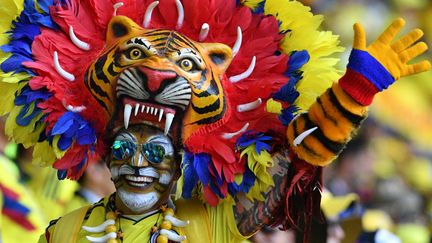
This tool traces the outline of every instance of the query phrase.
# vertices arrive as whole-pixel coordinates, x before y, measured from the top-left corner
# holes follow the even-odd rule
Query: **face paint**
[[[165,136],[163,132],[151,127],[145,126],[133,126],[126,130],[121,130],[116,136],[111,148],[111,156],[110,169],[113,180],[117,190],[117,195],[123,204],[127,209],[124,211],[131,211],[135,213],[142,213],[163,204],[170,192],[173,182],[174,175],[177,169],[172,142],[169,137]]]

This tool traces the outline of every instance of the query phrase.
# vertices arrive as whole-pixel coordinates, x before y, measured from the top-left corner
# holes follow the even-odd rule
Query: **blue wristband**
[[[395,80],[382,64],[378,62],[375,58],[365,51],[353,49],[350,56],[349,61],[348,68],[352,69],[361,74],[367,79],[380,91],[388,88]]]

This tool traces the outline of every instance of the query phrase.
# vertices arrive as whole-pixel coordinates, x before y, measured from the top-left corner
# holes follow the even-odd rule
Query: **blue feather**
[[[78,130],[76,138],[79,145],[88,145],[92,144],[96,142],[96,135],[95,137],[91,127],[85,126]]]
[[[270,151],[271,147],[267,144],[264,142],[258,141],[257,140],[255,149],[258,154],[260,154],[263,150]]]
[[[29,86],[24,87],[21,92],[18,96],[17,95],[14,101],[14,104],[18,106],[20,105],[24,105],[29,104],[34,101],[44,101],[48,99],[48,98],[52,96],[52,93],[44,89],[38,90],[31,90]]]
[[[249,131],[245,133],[240,137],[239,137],[236,143],[236,147],[242,149],[247,147],[253,144],[255,144],[255,148],[257,153],[260,154],[262,150],[270,151],[271,147],[266,143],[271,142],[272,138],[271,136],[265,136],[263,132],[255,133],[251,132],[253,131]]]
[[[195,172],[192,164],[193,158],[193,154],[187,151],[184,152],[182,166],[184,182],[183,183],[182,193],[182,197],[187,199],[191,198],[193,189],[196,185],[198,182],[198,178]]]
[[[67,174],[67,170],[58,170],[57,173],[57,178],[60,180],[64,180],[66,178]]]
[[[295,51],[291,53],[290,58],[287,64],[288,68],[284,74],[289,77],[289,81],[283,86],[282,86],[280,90],[273,95],[273,98],[277,100],[286,102],[291,105],[294,104],[295,100],[299,97],[299,92],[297,91],[295,86],[302,77],[303,72],[299,69],[309,61],[310,57],[309,53],[305,50],[300,51]],[[290,120],[288,114],[282,114],[280,117],[281,122],[283,120],[286,125],[286,121]],[[285,110],[286,113],[291,110]]]
[[[273,95],[273,98],[277,100],[288,102],[289,104],[293,104],[296,99],[298,98],[299,94],[296,90],[295,88],[296,80],[292,79],[290,79],[280,90]]]
[[[93,145],[96,141],[96,135],[95,131],[90,124],[77,113],[71,112],[70,111],[64,113],[58,120],[54,125],[47,139],[51,142],[53,137],[57,135],[62,135],[58,145],[60,149],[64,150],[68,148],[72,143],[75,139],[79,145]]]
[[[194,162],[194,168],[199,179],[201,183],[205,186],[209,185],[210,179],[209,164],[211,160],[209,155],[204,153],[198,153],[200,154],[195,154],[193,164]]]
[[[53,29],[58,29],[54,22],[53,22],[49,13],[48,5],[52,5],[54,1],[41,1],[42,5],[40,6],[44,12],[40,12],[36,9],[34,0],[25,0],[24,4],[24,8],[19,17],[14,21],[12,30],[8,32],[10,35],[10,39],[9,43],[1,47],[4,52],[11,53],[12,55],[0,65],[0,67],[5,73],[10,72],[17,73],[24,72],[34,76],[35,74],[32,70],[27,68],[22,65],[23,62],[32,61],[32,55],[31,46],[36,36],[40,35],[42,26]]]
[[[63,135],[62,135],[58,141],[57,145],[60,150],[64,151],[70,147],[73,141],[73,139],[69,137],[67,137]]]
[[[74,121],[72,118],[73,113],[71,113],[67,112],[62,116],[60,118],[55,124],[51,132],[51,135],[59,135],[64,133],[69,130],[74,123]]]
[[[258,6],[254,9],[253,10],[252,12],[255,14],[257,14],[264,13],[264,9],[265,1],[261,2],[260,2]]]
[[[287,126],[292,120],[295,116],[294,114],[298,111],[298,108],[295,106],[290,106],[287,108],[282,110],[282,114],[278,117],[280,121],[281,121],[283,125]]]
[[[48,14],[49,12],[49,6],[51,6],[55,3],[54,2],[53,0],[38,0],[38,5],[43,12]]]
[[[302,50],[300,51],[295,51],[291,53],[290,58],[288,62],[288,67],[289,65],[287,72],[290,73],[298,70],[305,64],[310,60],[310,56],[307,51],[308,50]]]
[[[35,107],[34,106],[32,111],[30,111],[30,105],[28,104],[26,104],[20,111],[16,118],[16,124],[20,125],[21,126],[26,126],[30,124],[30,123],[33,119],[35,117],[39,114],[41,113],[41,109]]]
[[[21,63],[28,61],[32,61],[32,60],[26,57],[19,55],[12,55],[2,63],[1,63],[0,67],[5,73],[12,72],[16,73],[25,72],[31,75],[35,73],[34,72],[24,67]]]
[[[224,181],[222,177],[219,174],[216,169],[214,165],[214,163],[210,163],[209,168],[212,172],[212,175],[216,175],[216,177],[212,176],[212,178],[217,184],[217,185],[221,186],[222,185]]]
[[[243,175],[242,181],[239,185],[235,182],[229,183],[228,186],[228,190],[231,195],[234,196],[238,193],[241,192],[248,193],[252,186],[254,185],[256,178],[253,172],[249,169],[247,164],[245,164],[245,171]]]

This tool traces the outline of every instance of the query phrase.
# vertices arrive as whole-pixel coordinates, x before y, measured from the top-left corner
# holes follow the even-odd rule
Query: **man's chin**
[[[118,188],[117,193],[118,196],[124,205],[126,207],[131,211],[137,214],[142,214],[147,212],[155,207],[159,201],[160,197],[159,193],[158,193],[154,191],[146,193],[136,193],[128,191],[123,188]]]

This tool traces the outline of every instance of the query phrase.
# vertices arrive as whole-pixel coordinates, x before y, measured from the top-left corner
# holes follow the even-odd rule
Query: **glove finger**
[[[366,48],[366,34],[364,28],[360,23],[356,23],[353,27],[354,31],[354,39],[353,48],[356,49],[361,50],[365,50]]]
[[[418,29],[414,29],[409,33],[401,38],[397,41],[391,46],[393,50],[397,53],[399,53],[403,51],[412,45],[421,38],[424,34],[422,30]]]
[[[405,24],[405,20],[401,19],[403,18],[399,18],[395,20],[378,38],[377,41],[381,42],[387,45],[389,45]]]
[[[422,61],[422,62],[410,65],[407,65],[402,71],[402,76],[406,76],[423,72],[427,71],[431,69],[431,63],[427,60]]]
[[[402,62],[405,63],[406,63],[416,57],[425,52],[428,48],[428,47],[425,42],[420,42],[400,53],[399,52],[399,56]]]

